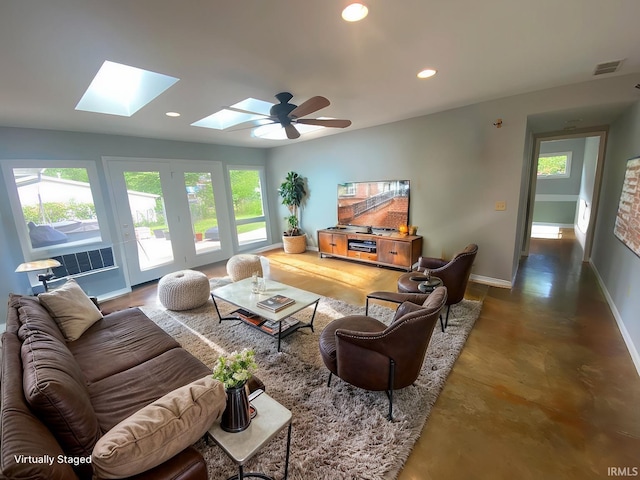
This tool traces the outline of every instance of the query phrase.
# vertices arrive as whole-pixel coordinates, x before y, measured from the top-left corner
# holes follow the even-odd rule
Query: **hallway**
[[[485,479],[576,480],[609,478],[608,467],[640,467],[640,380],[615,321],[589,265],[581,263],[581,250],[572,237],[559,240],[532,239],[530,256],[522,261],[513,290],[509,290],[470,283],[466,293],[467,298],[484,298],[483,310],[434,407],[420,438],[398,478],[402,480],[472,480]],[[374,290],[394,290],[401,272],[328,258],[320,259],[315,251],[289,256],[278,249],[263,253],[270,259],[272,279],[362,306],[367,293]],[[154,282],[137,288],[129,295],[104,303],[105,310],[118,309],[155,301],[156,286]],[[225,275],[225,261],[200,269],[211,277]]]

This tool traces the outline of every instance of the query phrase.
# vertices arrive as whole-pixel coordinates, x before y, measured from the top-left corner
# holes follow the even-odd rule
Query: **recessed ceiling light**
[[[166,116],[171,117],[180,117],[181,115],[180,113],[176,112],[166,112]]]
[[[368,12],[368,8],[364,4],[358,3],[354,3],[347,6],[342,12],[342,17],[345,21],[354,22],[359,21],[363,19],[367,16]]]
[[[179,79],[165,75],[109,61],[105,61],[75,108],[77,110],[125,116],[129,117],[158,96],[178,81]]]
[[[424,79],[432,77],[437,73],[437,70],[433,69],[425,69],[421,71],[417,74],[418,79],[419,78]]]

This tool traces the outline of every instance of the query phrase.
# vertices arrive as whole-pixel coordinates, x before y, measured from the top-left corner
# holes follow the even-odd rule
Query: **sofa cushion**
[[[89,395],[101,428],[104,433],[109,430],[118,423],[138,410],[177,388],[203,377],[212,372],[209,368],[182,348],[176,348],[168,351],[141,364],[88,385]]]
[[[166,333],[137,308],[131,308],[106,315],[103,319],[95,323],[77,340],[66,345],[74,356],[84,375],[87,382],[92,383],[140,364],[169,350],[181,347],[171,336]],[[107,358],[108,362],[96,362],[96,358]]]
[[[55,458],[64,452],[50,431],[32,411],[27,404],[23,392],[23,384],[21,361],[21,342],[14,333],[6,332],[2,335],[2,350],[0,394],[0,405],[2,422],[0,430],[0,477],[17,480],[28,479],[71,480],[77,478],[70,464],[55,461],[52,465],[47,464],[21,461],[21,455],[29,455],[43,459],[46,455]]]
[[[222,383],[208,376],[172,391],[123,420],[103,435],[96,444],[92,454],[92,463],[96,474],[103,478],[120,478],[141,473],[162,463],[197,441],[222,414],[226,404],[226,395]]]
[[[57,439],[67,455],[89,456],[101,433],[81,372],[71,353],[63,342],[40,331],[31,331],[21,345],[21,354],[23,369],[23,391],[28,404],[34,412],[48,427]]]
[[[77,339],[94,323],[102,318],[102,314],[90,298],[83,291],[74,279],[70,279],[62,286],[54,290],[40,294],[38,298],[50,313],[59,326],[67,341],[73,341]]]
[[[19,313],[19,319],[21,326],[18,332],[19,337],[23,342],[29,331],[42,331],[64,342],[65,339],[56,322],[45,307],[39,302],[38,297],[28,296],[16,297],[17,302],[16,306]]]

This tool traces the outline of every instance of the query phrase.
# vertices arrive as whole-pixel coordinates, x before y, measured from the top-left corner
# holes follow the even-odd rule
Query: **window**
[[[570,176],[571,162],[571,152],[558,152],[552,153],[540,154],[538,158],[538,165],[537,174],[538,178],[567,178]]]
[[[103,234],[99,220],[102,216],[103,209],[96,204],[96,199],[101,200],[96,173],[94,166],[77,162],[27,161],[14,161],[4,165],[4,172],[17,230],[26,259],[49,256],[75,246],[102,242]]]
[[[249,168],[244,169],[238,168],[229,170],[229,174],[238,245],[242,246],[267,240],[265,210],[262,190],[263,178],[263,171]]]
[[[184,172],[185,187],[187,192],[191,221],[194,237],[196,252],[198,254],[206,253],[215,250],[220,250],[221,246],[218,225],[218,216],[216,210],[212,177],[211,172]]]

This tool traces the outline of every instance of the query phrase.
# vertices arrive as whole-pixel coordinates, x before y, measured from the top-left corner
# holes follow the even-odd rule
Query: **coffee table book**
[[[262,330],[272,335],[278,335],[280,326],[281,323],[281,332],[284,333],[290,328],[299,323],[299,320],[292,317],[289,317],[279,322],[277,321],[267,321],[261,324],[260,327]]]
[[[296,302],[292,298],[282,295],[278,294],[256,303],[257,306],[274,312],[281,310]]]

